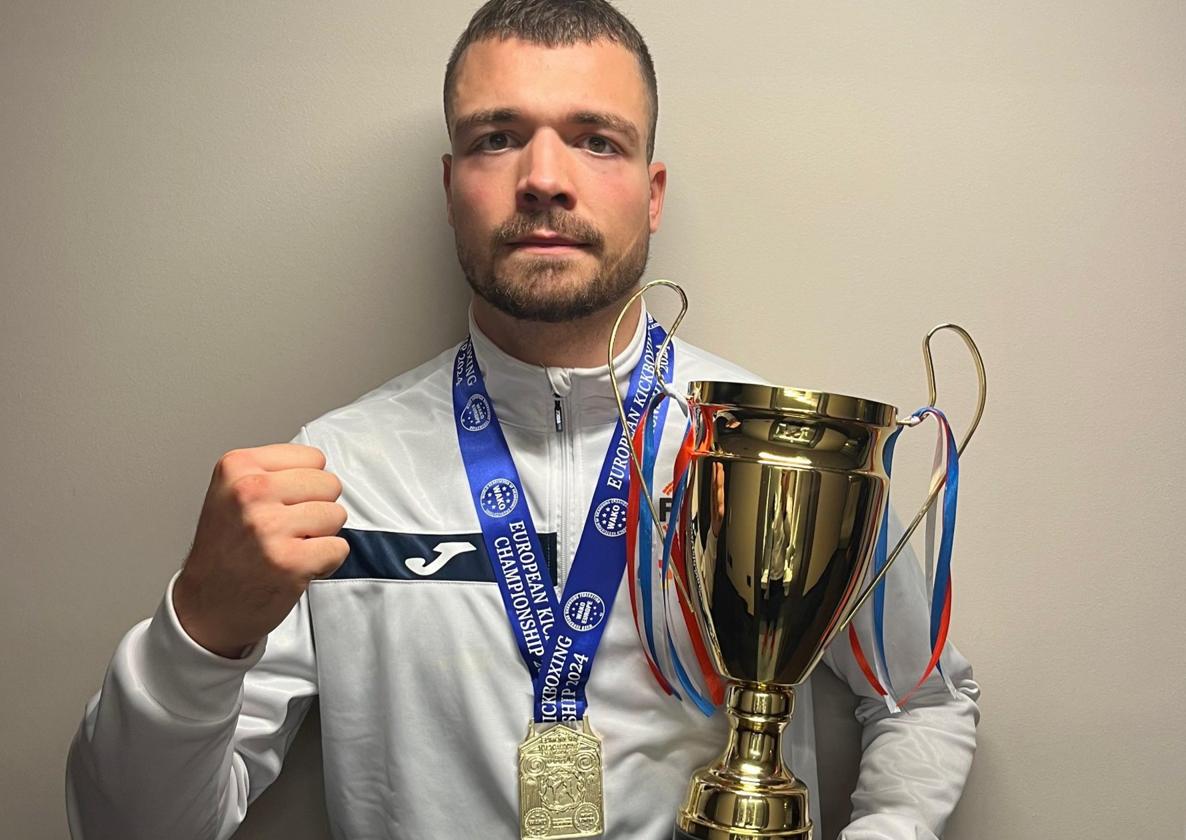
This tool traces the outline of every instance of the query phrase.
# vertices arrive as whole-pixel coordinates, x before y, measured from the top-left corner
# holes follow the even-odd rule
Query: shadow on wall
[[[325,805],[323,778],[319,705],[314,702],[294,740],[279,777],[249,808],[246,819],[234,836],[235,840],[321,840],[331,836]]]
[[[810,680],[813,689],[817,758],[820,785],[819,796],[824,830],[819,840],[834,840],[849,821],[851,814],[851,795],[856,786],[860,757],[860,727],[854,716],[858,700],[846,683],[836,677],[827,666],[815,668]],[[843,633],[838,637],[841,644],[845,643],[845,637]]]

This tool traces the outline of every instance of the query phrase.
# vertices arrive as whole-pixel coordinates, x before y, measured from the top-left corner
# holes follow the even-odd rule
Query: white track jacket
[[[233,833],[250,805],[279,774],[284,755],[314,697],[319,698],[327,811],[336,840],[513,840],[518,837],[517,752],[532,714],[532,689],[486,554],[460,454],[452,410],[451,376],[456,347],[304,426],[293,440],[323,450],[329,470],[341,479],[351,554],[332,578],[314,581],[286,620],[239,661],[203,650],[184,633],[172,607],[173,577],[154,615],[126,633],[70,747],[66,784],[68,818],[75,840],[223,840]],[[715,759],[725,744],[727,722],[720,710],[711,718],[663,693],[648,670],[634,625],[624,579],[607,623],[588,688],[589,720],[603,741],[606,837],[618,840],[667,840],[692,770]],[[470,319],[477,358],[517,467],[557,586],[562,589],[617,416],[607,368],[565,369],[530,366],[503,353]],[[925,840],[939,834],[960,795],[974,752],[979,690],[968,664],[950,644],[942,662],[958,691],[953,698],[935,674],[903,714],[891,715],[867,685],[842,635],[823,660],[862,697],[856,714],[863,726],[863,753],[848,840]],[[910,685],[928,660],[926,603],[921,571],[913,557],[903,557],[888,576],[887,648],[896,686]],[[816,837],[821,838],[811,684],[800,689],[785,748],[790,768],[811,788]],[[676,386],[698,379],[759,381],[750,373],[676,339]],[[673,405],[655,475],[668,477],[684,419]],[[643,351],[643,318],[618,362],[620,371],[631,371]],[[872,650],[868,609],[856,621],[867,652]]]

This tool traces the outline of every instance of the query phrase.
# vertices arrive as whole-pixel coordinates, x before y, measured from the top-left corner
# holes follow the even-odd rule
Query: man
[[[581,548],[602,525],[596,503],[618,428],[605,357],[612,320],[638,285],[663,208],[667,169],[652,158],[658,100],[650,57],[637,31],[603,0],[494,0],[480,9],[459,41],[445,75],[445,112],[453,152],[442,159],[446,202],[461,264],[473,291],[469,341],[303,427],[292,443],[230,451],[216,465],[190,554],[153,615],[127,633],[71,747],[67,778],[68,814],[75,838],[226,838],[241,821],[248,806],[272,781],[314,695],[320,700],[328,814],[335,838],[514,838],[520,834],[518,749],[533,719],[554,719],[556,702],[532,676],[551,661],[532,652],[557,637],[575,601],[583,628],[602,632],[579,701],[603,747],[604,823],[590,826],[611,838],[667,838],[691,771],[720,752],[727,723],[663,694],[648,670],[619,579],[622,540],[593,554]],[[958,696],[933,679],[916,697],[909,715],[891,716],[867,685],[847,648],[838,644],[825,660],[860,693],[865,748],[849,839],[917,838],[937,835],[959,796],[974,748],[978,690],[967,664],[953,649],[944,661]],[[804,691],[787,739],[793,771],[816,788],[810,691]],[[644,370],[657,336],[636,304],[614,350],[621,371]],[[753,379],[747,372],[677,340],[674,379]],[[518,615],[507,593],[544,592],[547,583],[562,614]],[[915,620],[891,645],[915,666],[925,661],[925,636]],[[903,563],[890,592],[907,614],[922,596]],[[659,460],[669,471],[683,420],[675,410],[667,418]],[[467,442],[498,430],[506,441],[483,453]],[[587,575],[594,592],[568,593],[577,575]],[[574,796],[568,779],[546,795]],[[515,531],[505,544],[491,535],[504,526]]]

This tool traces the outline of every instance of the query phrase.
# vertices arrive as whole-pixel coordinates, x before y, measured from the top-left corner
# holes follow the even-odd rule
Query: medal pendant
[[[583,838],[600,836],[604,829],[602,744],[585,717],[580,731],[562,722],[538,732],[534,722],[529,724],[528,735],[519,748],[520,828],[523,840],[542,840],[546,838]]]

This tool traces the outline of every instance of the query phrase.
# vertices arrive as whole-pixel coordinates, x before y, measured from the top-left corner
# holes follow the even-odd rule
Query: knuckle
[[[217,461],[216,468],[225,473],[231,469],[242,468],[253,464],[253,460],[250,454],[246,450],[237,448],[225,452]]]
[[[270,488],[270,480],[266,474],[258,473],[253,473],[240,477],[231,486],[232,495],[241,505],[245,506],[264,498],[268,495]]]
[[[259,544],[265,544],[268,538],[272,536],[275,529],[275,516],[268,511],[253,507],[243,513],[243,524],[246,532],[254,538]]]
[[[290,575],[299,572],[300,561],[298,556],[293,551],[282,551],[278,550],[273,552],[269,552],[268,559],[270,564],[276,571],[286,575]]]

